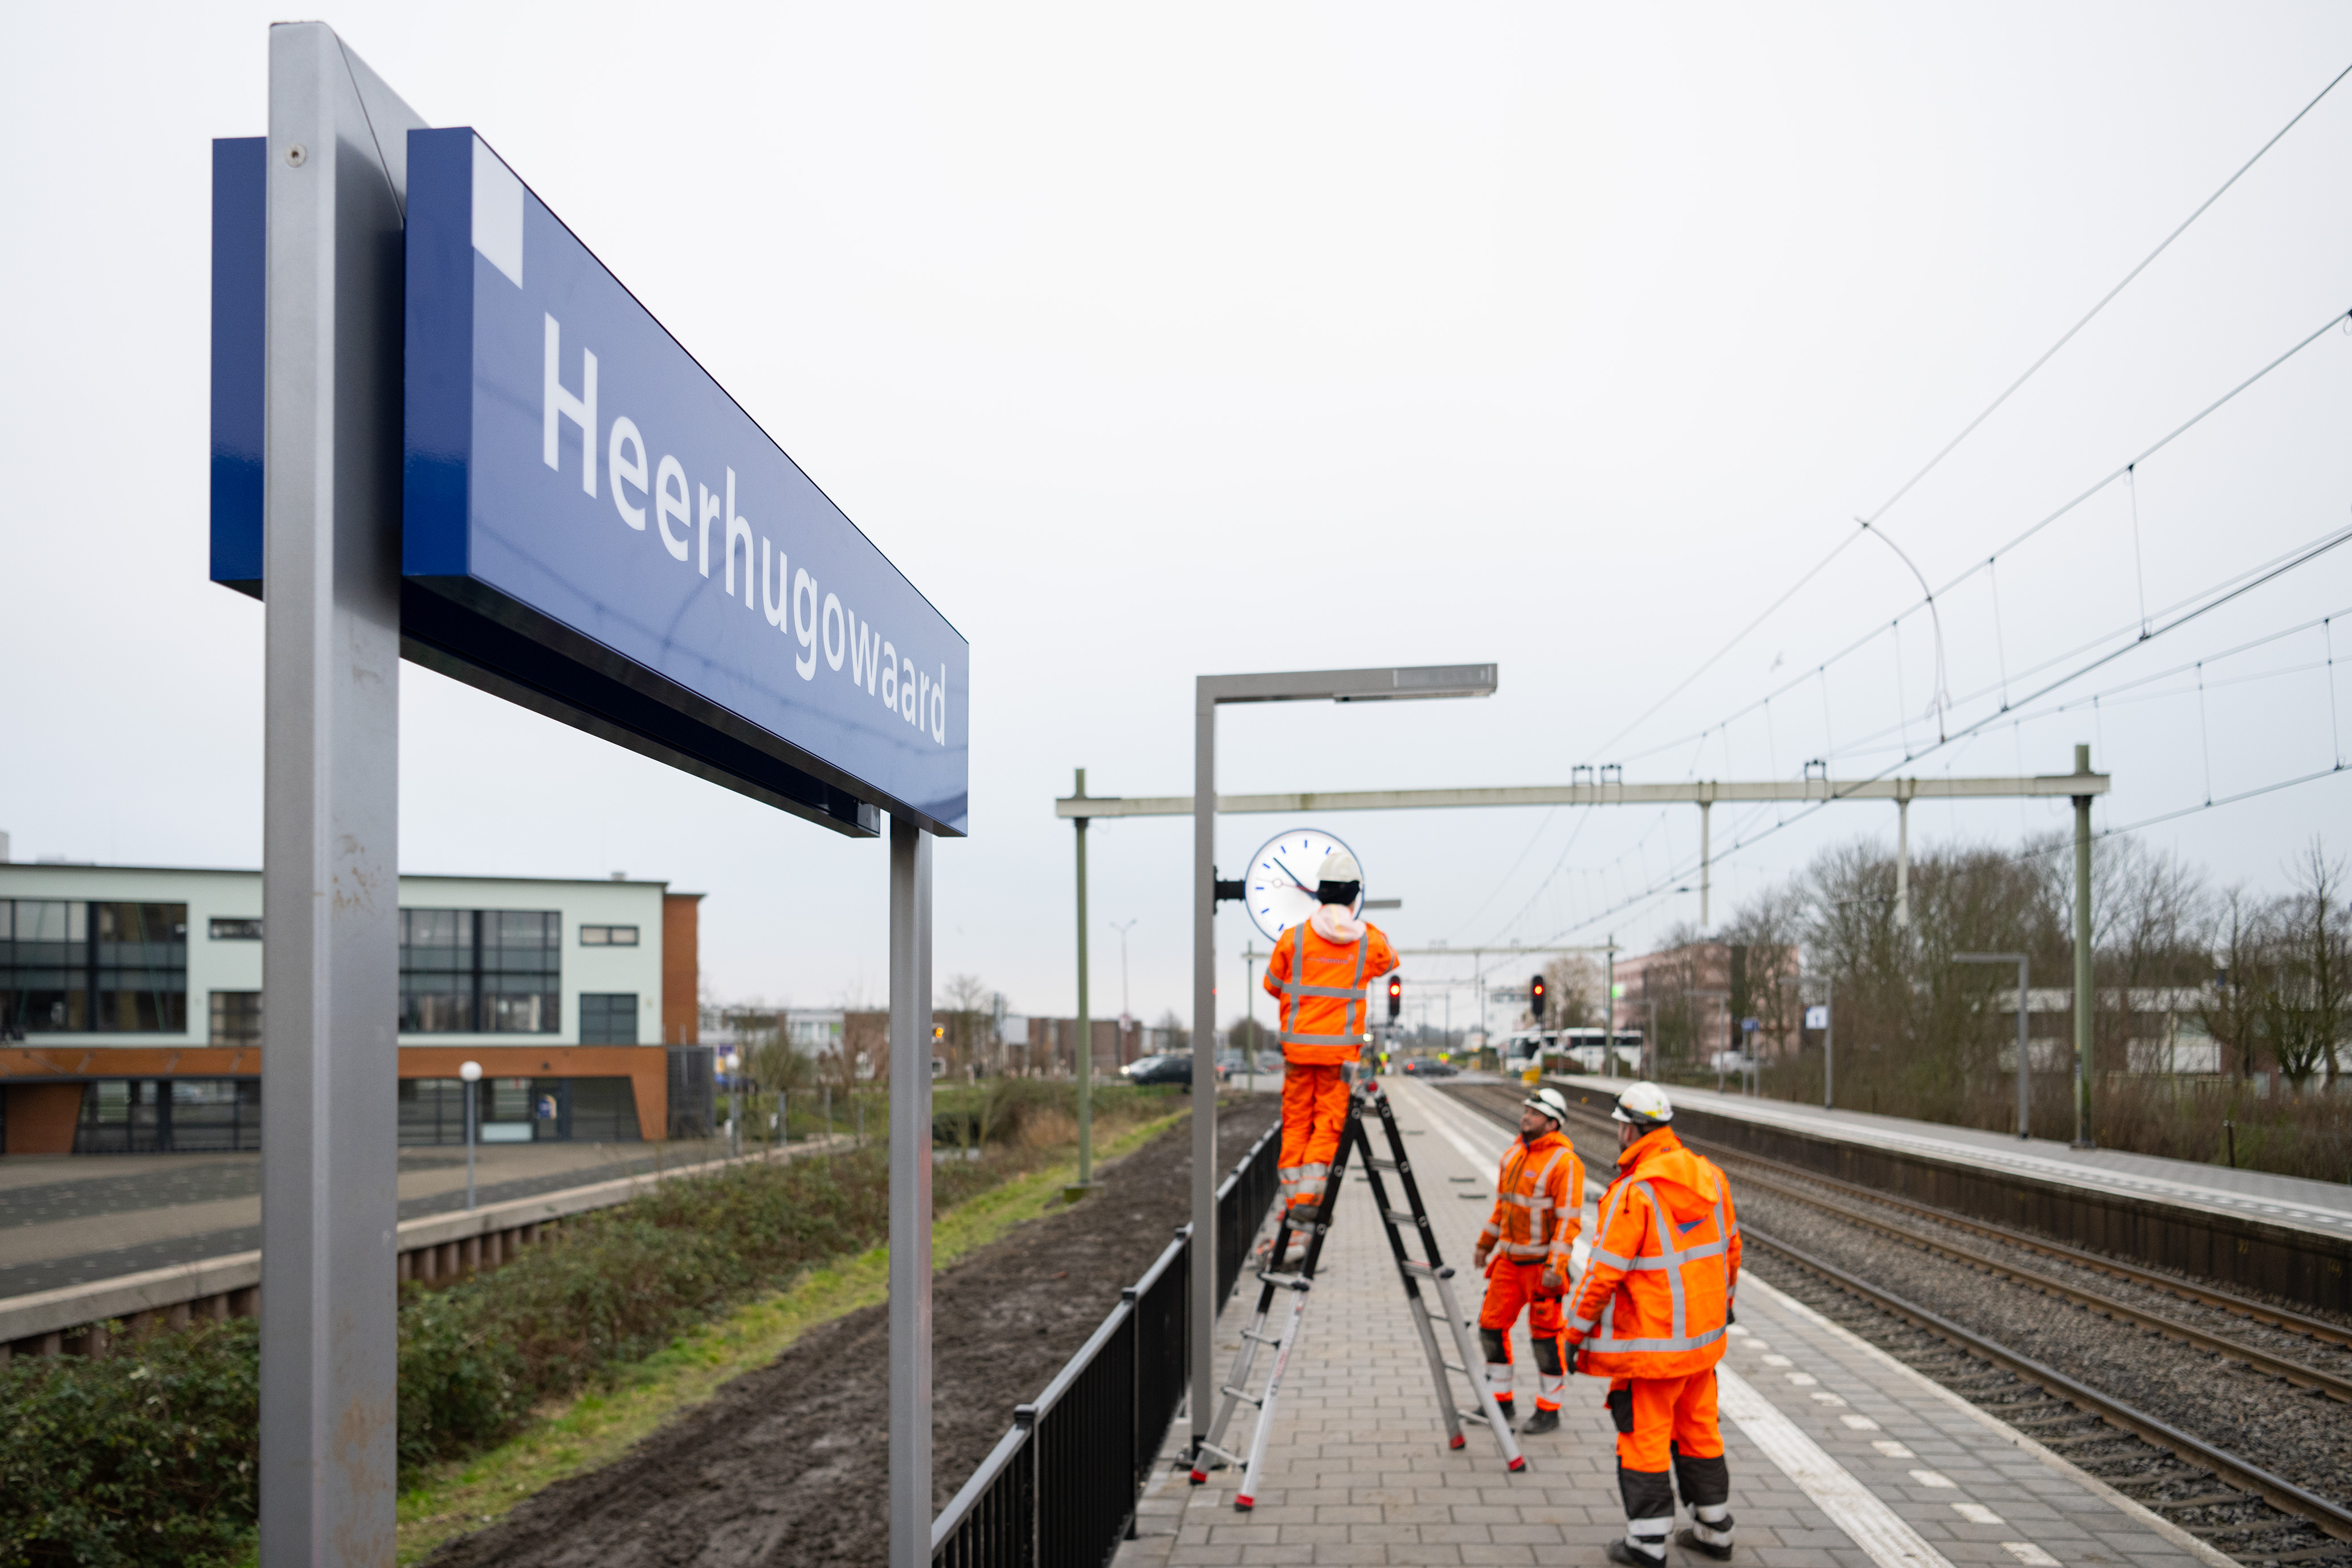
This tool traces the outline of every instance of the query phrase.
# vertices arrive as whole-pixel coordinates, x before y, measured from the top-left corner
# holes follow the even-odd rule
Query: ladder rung
[[[1200,1447],[1201,1456],[1212,1457],[1223,1461],[1228,1466],[1239,1465],[1244,1462],[1241,1457],[1203,1440]]]
[[[1465,1369],[1452,1363],[1442,1363],[1447,1372],[1463,1375],[1466,1377],[1471,1374]]]
[[[1403,1168],[1402,1163],[1395,1160],[1374,1157],[1367,1157],[1365,1163],[1370,1168],[1396,1173]]]
[[[1264,1399],[1250,1394],[1244,1389],[1232,1385],[1223,1385],[1222,1391],[1225,1395],[1251,1405],[1255,1407],[1262,1407]]]
[[[1241,1334],[1242,1338],[1262,1344],[1278,1345],[1281,1342],[1281,1335],[1267,1336],[1254,1331],[1244,1330]]]
[[[1383,1216],[1390,1224],[1416,1227],[1421,1224],[1421,1217],[1410,1211],[1397,1210],[1383,1210]]]

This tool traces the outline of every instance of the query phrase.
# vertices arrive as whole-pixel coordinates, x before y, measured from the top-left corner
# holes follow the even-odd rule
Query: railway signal
[[[1542,975],[1538,974],[1532,981],[1530,988],[1530,1011],[1534,1021],[1540,1026],[1545,1017],[1547,996],[1547,984]]]
[[[1402,977],[1392,973],[1387,983],[1387,1016],[1391,1024],[1400,1018],[1402,1004]]]

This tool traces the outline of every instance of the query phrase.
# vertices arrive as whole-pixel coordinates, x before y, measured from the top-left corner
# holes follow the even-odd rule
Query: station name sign
[[[425,665],[845,833],[872,834],[884,808],[946,836],[968,832],[969,649],[964,638],[473,131],[413,130],[407,142],[401,551],[403,652]],[[239,355],[249,359],[258,404],[258,278],[250,312],[224,296],[225,227],[249,228],[255,271],[260,260],[260,156],[255,142],[248,189],[236,177],[242,143],[219,142],[215,151],[214,576],[254,591],[260,586],[258,452],[259,409],[239,410]],[[226,256],[232,297],[242,269]]]

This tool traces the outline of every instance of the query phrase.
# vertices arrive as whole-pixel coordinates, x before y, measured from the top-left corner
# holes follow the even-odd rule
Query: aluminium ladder
[[[1241,1512],[1254,1508],[1283,1378],[1302,1333],[1322,1247],[1329,1233],[1351,1150],[1359,1152],[1391,1248],[1413,1323],[1427,1358],[1451,1449],[1465,1446],[1463,1423],[1483,1419],[1492,1431],[1512,1473],[1526,1466],[1511,1427],[1481,1375],[1469,1331],[1451,1289],[1454,1270],[1444,1264],[1390,1099],[1374,1079],[1355,1087],[1321,1199],[1312,1220],[1297,1226],[1286,1205],[1265,1265],[1256,1271],[1262,1289],[1214,1419],[1193,1458],[1191,1481],[1202,1485],[1213,1463],[1244,1465],[1244,1476],[1234,1505]],[[1254,1407],[1256,1416],[1246,1457],[1221,1446],[1235,1410],[1244,1403]],[[1460,1361],[1445,1359],[1422,1285],[1433,1285]],[[1363,1121],[1368,1111],[1377,1113],[1386,1132],[1391,1156],[1376,1157]],[[1259,1347],[1272,1347],[1272,1365],[1261,1393],[1250,1393],[1250,1381]],[[1307,1234],[1305,1254],[1293,1272],[1283,1269],[1294,1229]],[[1461,1375],[1477,1395],[1475,1410],[1461,1408],[1451,1376]],[[1382,1173],[1397,1177],[1410,1209],[1391,1208]],[[1278,1333],[1265,1331],[1278,1296],[1286,1293],[1289,1304]],[[1417,1237],[1423,1258],[1412,1258],[1404,1241],[1407,1227]]]

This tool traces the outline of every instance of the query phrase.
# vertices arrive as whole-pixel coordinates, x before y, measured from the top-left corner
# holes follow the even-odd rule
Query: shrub
[[[240,1550],[255,1524],[257,1391],[257,1324],[239,1320],[159,1336],[100,1361],[71,1357],[23,1358],[0,1370],[0,1564],[75,1564],[96,1568],[215,1563]]]

